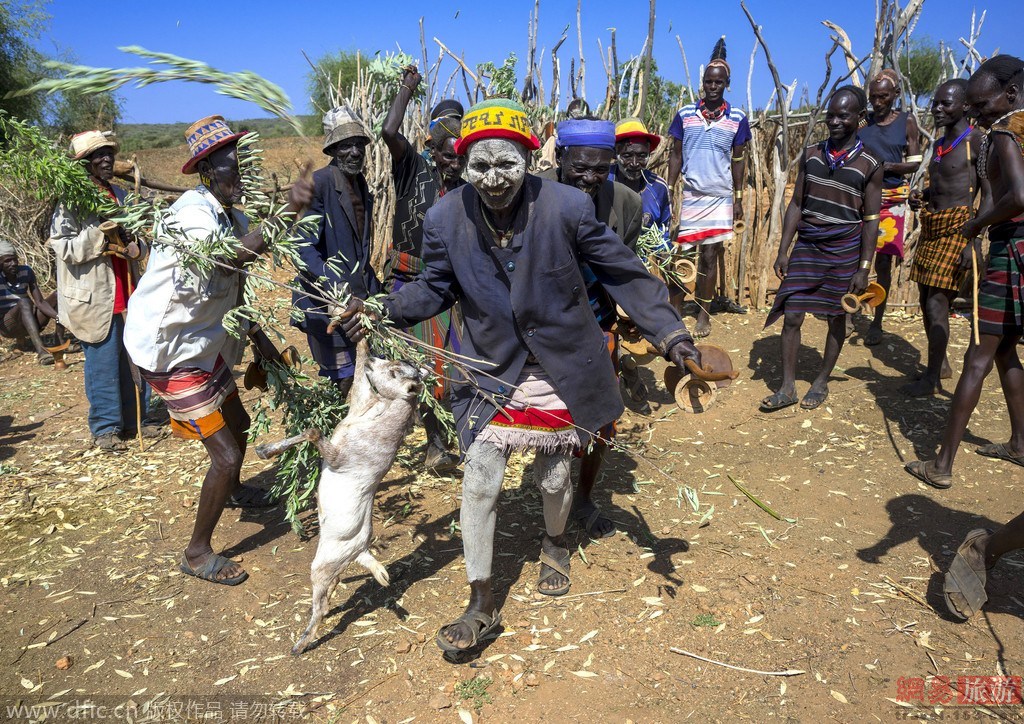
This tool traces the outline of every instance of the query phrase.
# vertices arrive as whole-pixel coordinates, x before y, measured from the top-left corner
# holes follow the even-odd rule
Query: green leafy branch
[[[122,46],[118,50],[150,60],[153,67],[104,68],[49,61],[44,66],[61,72],[61,77],[44,79],[25,89],[8,94],[14,97],[35,92],[69,92],[87,95],[113,91],[132,83],[139,88],[162,82],[185,81],[214,85],[218,94],[252,103],[288,122],[302,136],[302,129],[298,120],[290,113],[291,105],[289,98],[279,86],[250,71],[227,73],[201,62],[166,53],[150,51],[138,46]]]
[[[91,181],[82,162],[74,160],[39,128],[0,111],[0,138],[5,138],[5,145],[0,148],[0,176],[13,182],[25,189],[37,200],[47,202],[58,199],[75,212],[81,214],[107,216],[118,208],[110,199],[101,193],[99,187]]]

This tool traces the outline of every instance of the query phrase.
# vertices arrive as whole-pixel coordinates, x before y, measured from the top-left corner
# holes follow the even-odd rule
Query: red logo
[[[898,677],[896,699],[901,702],[916,702],[934,705],[998,706],[1019,705],[1023,703],[1021,676],[959,676],[954,684],[947,676],[936,676],[927,681],[924,677]]]

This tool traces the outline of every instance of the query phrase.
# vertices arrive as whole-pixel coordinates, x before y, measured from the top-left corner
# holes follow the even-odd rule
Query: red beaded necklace
[[[955,148],[975,129],[970,124],[963,133],[949,145],[943,148],[942,144],[945,140],[945,136],[936,145],[934,153],[936,163],[941,162],[942,158],[949,153]]]

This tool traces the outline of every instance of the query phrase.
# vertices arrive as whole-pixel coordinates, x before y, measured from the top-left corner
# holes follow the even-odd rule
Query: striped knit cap
[[[524,108],[521,104],[511,99],[495,98],[477,104],[470,108],[462,120],[461,138],[456,142],[455,151],[459,154],[465,154],[468,148],[473,142],[487,138],[501,138],[518,142],[533,152],[540,147],[540,142],[534,133]]]

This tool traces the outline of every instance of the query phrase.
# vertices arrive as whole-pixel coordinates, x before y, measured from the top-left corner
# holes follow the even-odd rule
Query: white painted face
[[[491,210],[500,211],[510,206],[521,188],[526,174],[528,152],[522,145],[510,140],[502,139],[483,139],[472,144],[468,152],[468,160],[465,174],[468,181],[477,191],[485,205]]]

